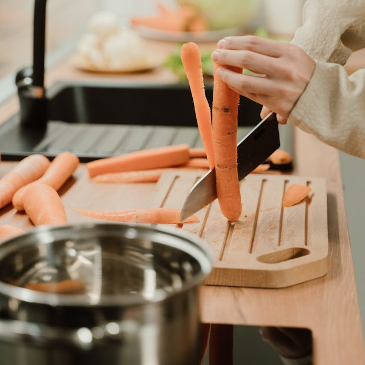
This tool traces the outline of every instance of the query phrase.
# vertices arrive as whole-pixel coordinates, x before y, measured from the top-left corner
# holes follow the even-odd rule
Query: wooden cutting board
[[[196,214],[200,218],[198,223],[184,224],[182,228],[199,236],[207,242],[215,252],[216,260],[213,271],[206,281],[206,285],[216,285],[273,288],[286,287],[324,276],[327,271],[328,244],[326,187],[324,179],[278,175],[251,174],[241,181],[241,190],[243,210],[240,220],[230,225],[221,212],[217,200]],[[203,172],[172,171],[164,174],[158,183],[158,189],[152,206],[180,209],[189,191],[195,182],[202,176]],[[311,193],[305,201],[293,207],[282,208],[283,191],[292,183],[311,186]]]

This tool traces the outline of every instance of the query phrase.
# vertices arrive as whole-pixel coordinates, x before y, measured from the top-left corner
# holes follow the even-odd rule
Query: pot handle
[[[47,346],[52,345],[59,345],[75,347],[82,350],[88,351],[98,344],[109,341],[117,342],[128,337],[130,339],[138,335],[138,330],[139,326],[137,322],[133,321],[111,322],[101,326],[96,326],[92,328],[82,327],[76,329],[61,327],[53,327],[43,324],[32,323],[18,320],[14,320],[0,319],[0,341],[4,341],[9,343],[17,343],[21,342],[33,345]]]

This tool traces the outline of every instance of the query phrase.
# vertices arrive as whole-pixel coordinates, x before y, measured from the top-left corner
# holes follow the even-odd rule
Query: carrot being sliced
[[[181,211],[176,209],[162,208],[141,209],[129,210],[117,211],[95,210],[85,210],[77,209],[70,207],[75,211],[82,215],[93,218],[112,221],[121,222],[146,223],[157,224],[169,224],[190,223],[199,221],[198,217],[194,215],[188,218],[182,222],[180,220],[180,215]]]
[[[186,75],[188,79],[193,99],[195,111],[198,127],[203,144],[206,151],[207,158],[209,162],[210,170],[215,166],[214,157],[214,151],[211,122],[211,110],[205,94],[200,50],[197,44],[193,42],[183,44],[181,51],[181,58]]]
[[[15,165],[15,167],[6,174],[0,179],[0,208],[4,207],[11,202],[13,197],[17,190],[41,177],[49,166],[51,162],[44,156],[39,154],[35,154],[27,157],[22,160]]]
[[[34,283],[27,283],[24,287],[28,289],[42,292],[62,294],[81,294],[85,292],[86,286],[86,282],[74,280],[63,280],[65,281],[56,282]]]
[[[180,144],[150,149],[137,151],[126,154],[93,161],[86,164],[90,177],[105,173],[119,172],[141,170],[169,167],[186,164],[190,159],[189,148],[188,144]]]
[[[278,149],[272,153],[269,157],[269,160],[274,164],[278,165],[287,164],[291,162],[291,158],[290,154],[286,151],[279,149]]]
[[[284,194],[283,201],[283,206],[286,207],[290,207],[300,203],[301,202],[306,198],[311,190],[309,186],[297,184],[291,184],[286,190]]]
[[[189,149],[190,158],[207,158],[207,156],[205,148],[201,147],[194,147]]]
[[[42,225],[65,224],[67,221],[65,210],[61,199],[55,189],[47,184],[35,182],[35,183],[29,185],[23,199],[24,209],[29,218],[35,226]]]
[[[242,212],[242,207],[239,181],[237,167],[237,123],[239,95],[227,86],[219,77],[216,72],[219,66],[215,63],[214,72],[213,103],[212,116],[212,124],[215,159],[216,187],[218,200],[222,214],[230,221],[234,222],[238,220]]]
[[[6,238],[17,235],[24,234],[22,233],[26,232],[21,229],[12,225],[6,224],[7,225],[0,226],[0,238]]]
[[[42,177],[35,181],[47,184],[54,188],[57,192],[74,172],[77,168],[79,164],[79,158],[71,152],[62,152],[54,158]],[[29,185],[27,185],[17,191],[14,195],[12,201],[13,206],[19,211],[24,210],[23,199],[25,191]]]
[[[161,176],[163,172],[167,171],[167,168],[163,169],[153,169],[149,170],[129,171],[125,172],[113,173],[101,174],[94,177],[93,180],[98,183],[146,183],[157,182]]]

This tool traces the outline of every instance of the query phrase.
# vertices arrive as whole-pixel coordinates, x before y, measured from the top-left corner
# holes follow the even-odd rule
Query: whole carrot
[[[47,169],[44,174],[44,175],[35,181],[47,184],[54,188],[57,192],[74,172],[77,168],[79,164],[79,158],[71,152],[63,152],[56,156]],[[12,201],[13,206],[19,211],[24,210],[23,199],[25,191],[29,185],[26,185],[17,191],[14,195]]]
[[[163,169],[153,169],[147,170],[131,171],[111,173],[101,174],[94,177],[93,180],[98,183],[146,183],[157,182],[161,176],[163,172],[167,171],[167,167]]]
[[[24,209],[29,218],[35,226],[42,225],[64,224],[67,223],[66,213],[61,199],[55,189],[47,184],[36,182],[29,185],[24,195],[23,201],[24,205]]]
[[[210,169],[214,168],[215,163],[214,160],[214,153],[212,132],[211,125],[211,112],[209,104],[206,98],[203,77],[201,57],[200,50],[196,43],[192,42],[184,44],[181,49],[181,54],[180,54],[184,69],[188,79],[193,99],[196,117],[199,131],[206,153]]]
[[[0,208],[5,206],[11,202],[13,197],[17,190],[41,177],[49,166],[51,162],[45,156],[38,154],[34,154],[25,158],[16,164],[15,167],[6,174],[0,179]]]
[[[93,210],[84,210],[72,208],[75,211],[82,215],[89,217],[103,220],[107,220],[119,222],[147,223],[156,224],[170,224],[189,223],[196,222],[199,220],[197,216],[191,216],[182,222],[180,222],[180,215],[181,211],[176,209],[160,208],[140,209],[117,211]]]
[[[189,146],[186,144],[182,144],[176,145],[167,146],[151,149],[137,151],[126,154],[93,161],[86,164],[90,177],[93,177],[97,175],[106,173],[130,171],[170,167],[184,164],[188,162],[190,157],[189,150]]]
[[[213,101],[212,120],[213,139],[214,145],[216,182],[217,196],[222,213],[229,221],[234,222],[238,220],[242,212],[241,198],[237,167],[237,120],[239,95],[227,86],[217,75],[216,71],[219,66],[215,63],[214,74]]]

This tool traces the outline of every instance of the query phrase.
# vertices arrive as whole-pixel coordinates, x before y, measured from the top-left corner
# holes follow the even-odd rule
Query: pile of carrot
[[[133,25],[141,26],[145,26],[147,27],[165,31],[176,31],[180,32],[182,31],[201,32],[209,30],[209,24],[206,18],[200,14],[197,13],[196,10],[188,6],[181,6],[176,9],[170,9],[161,3],[157,3],[158,10],[158,14],[154,16],[131,17],[131,21]]]

